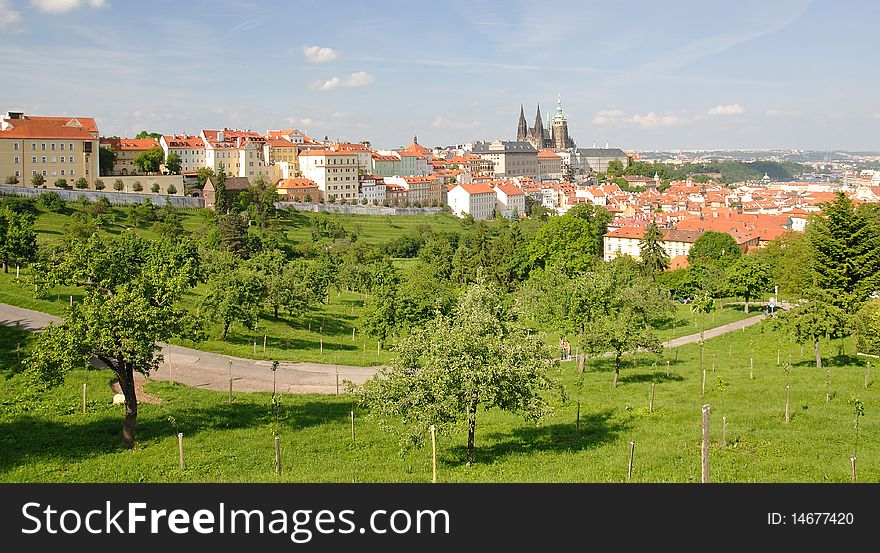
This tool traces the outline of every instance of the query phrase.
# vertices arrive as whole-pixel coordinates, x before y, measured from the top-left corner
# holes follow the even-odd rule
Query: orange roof
[[[670,259],[669,264],[669,270],[683,269],[689,267],[689,263],[687,255],[680,255],[674,257]]]
[[[548,149],[542,149],[538,151],[537,158],[540,159],[560,159],[562,158],[552,150]]]
[[[265,140],[265,144],[269,145],[270,147],[277,148],[295,148],[297,145],[285,139],[279,138],[269,138]]]
[[[276,186],[277,189],[292,190],[318,188],[318,185],[310,179],[306,178],[295,178],[291,179],[283,179],[279,180]]]
[[[399,161],[399,160],[396,156],[390,155],[385,155],[379,154],[374,152],[372,155],[372,159],[378,161]]]
[[[473,184],[460,184],[456,185],[463,189],[469,194],[494,194],[494,190],[488,184],[482,183],[475,183]]]
[[[351,152],[330,150],[322,149],[320,150],[317,149],[313,150],[305,150],[298,155],[303,156],[351,156],[356,155]]]
[[[69,139],[92,140],[97,138],[98,130],[93,118],[79,118],[24,116],[22,119],[4,119],[9,126],[6,130],[0,131],[0,138],[11,139]]]
[[[159,142],[153,138],[147,139],[109,138],[102,138],[100,141],[101,145],[107,145],[117,151],[142,151],[151,149],[159,146]]]
[[[352,151],[371,152],[371,149],[364,144],[358,143],[340,143],[335,146],[339,149],[346,151]]]
[[[415,142],[414,143],[402,150],[402,152],[406,152],[415,155],[419,156],[423,156],[431,153],[431,151]]]
[[[499,184],[495,187],[502,191],[505,195],[509,196],[513,196],[524,195],[523,190],[517,186],[510,184]]]
[[[173,135],[164,135],[163,137],[169,149],[204,149],[205,145],[202,139],[197,136]]]

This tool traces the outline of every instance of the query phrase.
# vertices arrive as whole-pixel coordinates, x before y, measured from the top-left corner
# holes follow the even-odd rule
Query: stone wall
[[[292,209],[296,211],[303,211],[348,214],[373,215],[435,215],[443,213],[443,208],[418,208],[392,207],[361,205],[322,204],[308,203],[280,202],[276,202],[275,206],[280,209]]]
[[[145,194],[71,189],[19,187],[15,186],[0,186],[0,195],[11,195],[37,198],[43,192],[55,192],[66,201],[75,201],[79,198],[84,196],[92,202],[96,201],[99,197],[106,197],[111,204],[120,205],[142,203],[145,198],[149,198],[155,205],[163,205],[170,202],[174,207],[189,208],[199,208],[204,207],[204,201],[199,198],[180,196],[171,196],[159,194]]]

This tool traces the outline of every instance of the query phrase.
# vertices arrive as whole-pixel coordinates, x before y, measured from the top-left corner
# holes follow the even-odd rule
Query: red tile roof
[[[305,189],[318,188],[317,183],[307,178],[295,178],[291,179],[283,179],[279,180],[276,186],[277,189],[292,190]]]
[[[494,194],[494,189],[487,184],[483,183],[475,183],[473,184],[460,184],[456,185],[463,189],[469,194]]]
[[[0,131],[0,138],[9,139],[66,139],[89,140],[97,139],[98,130],[93,118],[79,118],[24,116],[22,119],[5,119],[6,123],[11,126],[5,130]]]
[[[110,138],[102,138],[100,141],[101,146],[108,146],[117,151],[142,151],[149,150],[155,147],[159,147],[159,142],[153,138],[147,139]]]

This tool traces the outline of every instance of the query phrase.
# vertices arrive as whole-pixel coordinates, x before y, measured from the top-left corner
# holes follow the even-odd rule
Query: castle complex
[[[576,148],[575,142],[570,137],[568,133],[567,121],[563,113],[561,101],[558,97],[556,113],[552,120],[548,117],[545,128],[541,115],[540,105],[538,105],[534,128],[528,128],[522,105],[517,134],[517,141],[523,141],[531,143],[537,149],[551,149],[558,151]]]

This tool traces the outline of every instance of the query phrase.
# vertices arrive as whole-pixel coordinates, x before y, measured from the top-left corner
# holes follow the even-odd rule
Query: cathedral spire
[[[541,116],[540,108],[540,104],[538,102],[536,118],[535,121],[534,134],[536,139],[543,141],[544,137],[545,137],[544,132],[543,124]]]
[[[517,136],[517,141],[526,141],[528,134],[528,127],[526,119],[524,115],[524,109],[521,103],[521,112],[518,125]]]

